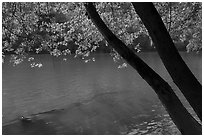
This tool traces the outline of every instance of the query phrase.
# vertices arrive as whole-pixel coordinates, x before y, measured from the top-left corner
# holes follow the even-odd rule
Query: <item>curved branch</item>
[[[132,3],[135,9],[135,10],[141,19],[148,31],[152,39],[162,61],[168,72],[172,78],[174,82],[178,87],[190,104],[200,119],[201,121],[202,119],[202,87],[201,85],[193,74],[183,60],[178,52],[160,16],[153,4],[154,3],[146,3],[138,2],[136,3]]]
[[[166,82],[155,72],[142,60],[131,50],[120,40],[111,32],[102,20],[96,10],[92,3],[87,3],[85,4],[84,4],[88,14],[92,21],[108,42],[110,46],[111,46],[136,70],[140,75],[154,90],[163,104],[170,115],[170,116],[182,134],[201,134],[201,130],[202,130],[201,126],[189,113],[182,104],[172,89],[167,82]]]

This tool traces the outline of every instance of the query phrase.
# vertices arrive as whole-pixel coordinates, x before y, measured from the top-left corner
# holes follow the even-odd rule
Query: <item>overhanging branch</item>
[[[112,33],[102,20],[98,14],[95,8],[92,3],[84,3],[85,7],[89,16],[95,25],[105,38],[108,42],[128,63],[134,68],[135,68],[140,75],[154,90],[163,104],[170,115],[170,116],[182,134],[201,134],[202,130],[201,125],[191,116],[175,94],[171,87],[156,73],[143,61],[131,50],[120,40]]]

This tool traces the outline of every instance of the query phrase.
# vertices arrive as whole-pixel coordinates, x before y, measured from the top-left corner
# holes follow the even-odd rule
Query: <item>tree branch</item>
[[[153,4],[154,3],[149,3],[145,2],[145,3],[140,2],[134,3],[133,1],[133,5],[135,9],[135,10],[141,19],[148,31],[158,52],[160,57],[166,68],[168,72],[172,78],[174,82],[179,88],[194,110],[200,119],[201,121],[202,119],[202,87],[201,85],[193,74],[183,60],[178,52],[160,16]]]
[[[85,4],[84,4],[88,14],[92,21],[108,42],[130,65],[137,70],[137,71],[140,75],[154,90],[163,104],[170,115],[170,116],[182,134],[201,134],[201,126],[188,112],[182,104],[169,85],[143,61],[131,50],[120,40],[111,32],[102,20],[98,14],[95,8],[92,3],[87,3]]]

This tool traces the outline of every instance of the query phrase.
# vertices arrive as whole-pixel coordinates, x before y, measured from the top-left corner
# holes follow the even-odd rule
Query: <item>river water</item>
[[[171,120],[154,92],[151,88],[138,74],[130,65],[125,68],[118,68],[119,63],[114,63],[109,54],[97,54],[93,56],[95,61],[91,61],[87,62],[81,59],[68,56],[64,59],[61,57],[52,57],[48,55],[32,55],[35,59],[35,63],[42,63],[41,67],[32,67],[33,60],[24,62],[14,67],[12,65],[6,57],[2,67],[2,92],[3,134],[180,134]],[[155,53],[139,53],[138,55],[151,67],[171,85],[179,97],[188,108],[191,113],[193,113],[191,109],[175,85],[165,69],[158,55]],[[183,52],[181,54],[184,60],[189,67],[200,82],[202,81],[202,54],[188,54]],[[32,116],[37,121],[26,126],[21,124],[18,119],[22,116]]]

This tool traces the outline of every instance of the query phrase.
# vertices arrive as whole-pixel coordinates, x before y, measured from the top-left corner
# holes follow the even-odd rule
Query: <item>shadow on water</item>
[[[160,104],[156,105],[152,101],[145,98],[140,98],[138,101],[142,103],[133,103],[133,100],[137,97],[135,96],[127,91],[123,93],[114,92],[97,94],[84,101],[74,103],[70,105],[64,109],[52,110],[31,115],[32,122],[23,122],[19,119],[2,126],[3,135],[62,135],[95,135],[104,134],[108,135],[129,134],[153,134],[153,131],[157,133],[162,132],[165,125],[161,123],[164,119],[162,115],[164,111]],[[171,119],[162,122],[167,122]],[[154,104],[154,106],[151,105]],[[160,131],[157,130],[160,129]]]
[[[36,57],[44,66],[40,69],[30,69],[30,65],[24,64],[14,67],[4,63],[3,67],[2,86],[2,100],[3,124],[2,131],[4,135],[30,135],[40,134],[65,135],[83,135],[87,134],[92,135],[102,135],[107,134],[111,135],[126,134],[180,134],[173,123],[153,91],[131,67],[124,69],[115,69],[119,66],[114,64],[109,56],[102,56],[94,63],[85,64],[78,60],[70,60],[65,63],[60,62],[58,58],[54,60],[50,61],[50,57],[42,55]],[[139,54],[152,68],[168,81],[175,90],[178,90],[170,78],[157,54],[153,53],[148,57],[149,53]],[[185,59],[201,83],[202,79],[201,73],[202,69],[201,56],[191,56],[185,55]],[[20,115],[32,118],[32,122],[25,123],[20,120]]]
[[[43,120],[41,119],[37,119],[39,120],[34,120],[33,122],[27,123],[23,122],[20,120],[18,120],[11,124],[9,124],[5,126],[3,126],[2,130],[2,134],[5,135],[52,135],[56,134],[55,128],[54,128],[47,123]]]

